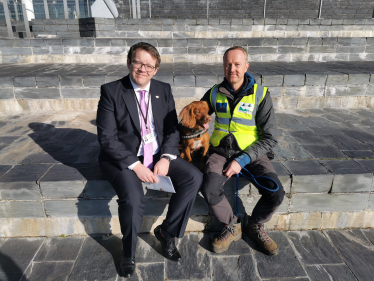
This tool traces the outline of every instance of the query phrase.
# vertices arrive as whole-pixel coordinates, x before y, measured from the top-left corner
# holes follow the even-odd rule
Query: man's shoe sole
[[[220,248],[216,247],[212,245],[211,246],[211,250],[216,253],[221,253],[225,252],[228,249],[232,242],[240,240],[242,238],[242,234],[238,235],[237,236],[228,246]]]

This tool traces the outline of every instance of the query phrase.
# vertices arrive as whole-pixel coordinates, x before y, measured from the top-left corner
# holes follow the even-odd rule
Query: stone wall
[[[323,7],[321,15],[322,18],[332,18],[347,19],[351,19],[372,18],[373,16],[374,5],[374,1],[362,0],[323,0]]]
[[[150,18],[150,4],[151,6],[151,18],[194,19],[200,19],[207,18],[207,15],[212,19],[239,18],[263,18],[264,0],[254,0],[250,1],[240,0],[140,0],[141,12],[141,18]],[[279,18],[303,19],[306,18],[318,18],[320,0],[267,0],[266,5],[266,18],[274,19]],[[354,19],[373,18],[374,1],[364,0],[323,0],[321,18]],[[130,1],[132,6],[132,0],[115,0],[121,18],[130,18]],[[207,1],[209,4],[209,9],[207,14]]]
[[[266,7],[266,18],[276,19],[281,18],[292,18],[297,19],[314,18],[318,18],[318,15],[320,0],[307,0],[303,1],[297,0],[267,0]]]

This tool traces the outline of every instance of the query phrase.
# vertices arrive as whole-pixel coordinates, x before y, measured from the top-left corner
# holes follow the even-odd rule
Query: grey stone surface
[[[112,201],[106,200],[86,200],[80,199],[78,200],[51,200],[45,201],[45,211],[47,217],[77,217],[81,218],[88,217],[107,217],[116,216],[118,211],[117,203]]]
[[[257,274],[252,255],[242,255],[238,257],[234,256],[212,257],[212,273],[213,277],[212,280],[233,280],[231,281],[238,280],[260,280]]]
[[[31,77],[27,77],[27,76],[25,77],[14,77],[14,87],[35,87],[36,85],[35,77],[29,76]]]
[[[334,280],[355,281],[357,280],[353,273],[350,270],[348,266],[344,264],[339,264],[341,265],[319,265],[305,266],[305,269],[311,281],[328,280],[332,278],[334,278]]]
[[[18,165],[14,166],[11,170],[0,179],[1,182],[29,182],[36,183],[48,170],[52,165],[53,164],[32,164],[34,165],[29,164],[31,165]]]
[[[59,89],[55,88],[15,88],[15,97],[18,99],[60,99],[60,93]]]
[[[28,268],[25,274],[21,280],[24,281],[41,280],[39,281],[56,280],[66,280],[69,276],[72,269],[74,265],[74,262],[46,262],[40,263],[33,264],[32,268]]]
[[[370,280],[372,277],[372,273],[374,269],[374,264],[365,262],[373,259],[374,251],[373,244],[370,243],[360,230],[354,230],[336,231],[332,230],[326,232],[332,243],[358,280]]]
[[[59,87],[59,79],[57,75],[54,76],[50,75],[44,75],[42,76],[37,76],[36,79],[36,83],[38,88],[45,87]]]
[[[287,278],[306,277],[306,274],[298,259],[297,259],[293,250],[284,233],[278,232],[270,232],[269,234],[276,243],[282,246],[279,249],[279,254],[276,256],[268,256],[264,254],[259,252],[255,252],[254,257],[257,262],[257,266],[260,277],[264,279],[269,278]]]
[[[332,212],[355,211],[360,211],[366,209],[366,205],[368,200],[368,194],[362,193],[354,193],[350,194],[341,194],[337,195],[327,194],[294,194],[292,197],[290,207],[290,212]]]
[[[292,183],[291,192],[304,192],[311,193],[328,192],[331,188],[332,181],[334,176],[329,172],[315,160],[311,160],[307,161],[287,161],[282,164],[291,172],[292,176]]]
[[[100,89],[98,88],[92,88],[76,89],[62,88],[61,90],[61,94],[63,98],[68,99],[80,99],[99,98],[100,96]]]
[[[373,174],[374,172],[374,159],[369,159],[371,160],[354,160],[357,162],[367,169],[368,170],[372,172]]]
[[[334,176],[332,192],[361,192],[370,191],[372,186],[373,176],[371,172],[361,166],[357,163],[352,160],[341,160],[343,161],[335,160],[321,160],[320,163],[325,166],[328,170],[334,174]]]
[[[137,269],[132,277],[128,278],[125,279],[131,281],[140,280],[138,281],[145,280],[156,281],[160,280],[164,280],[164,263],[147,264],[143,264],[141,263],[136,265]]]
[[[0,182],[0,200],[41,200],[40,191],[39,186],[34,182]]]
[[[342,85],[347,84],[348,80],[348,75],[346,74],[329,74],[327,78],[326,85]]]
[[[71,237],[61,238],[58,237],[54,238],[46,238],[43,243],[41,247],[32,261],[41,262],[64,261],[75,261],[77,258],[82,245],[85,238],[81,237]]]
[[[13,88],[7,88],[3,89],[0,89],[0,99],[14,99],[14,95]]]
[[[285,75],[283,85],[286,86],[300,86],[304,85],[305,81],[305,75]]]
[[[313,157],[318,158],[326,158],[346,158],[346,155],[342,152],[333,146],[331,145],[302,145],[303,148],[310,153]]]
[[[326,83],[327,75],[321,74],[308,74],[307,72],[306,76],[305,85],[325,85]]]
[[[38,250],[40,246],[43,242],[44,238],[12,238],[7,240],[0,246],[0,280],[20,280],[24,272]]]
[[[316,231],[294,231],[292,232],[288,232],[287,234],[294,246],[296,250],[301,257],[301,261],[305,264],[340,264],[344,262],[339,256],[335,249],[331,245],[327,238],[320,232]]]
[[[85,239],[83,246],[69,278],[69,280],[117,280],[117,272],[119,272],[119,260],[121,252],[121,240],[116,236],[107,237],[101,236],[99,237],[89,237]]]
[[[204,279],[210,277],[210,270],[209,257],[207,252],[199,245],[199,241],[201,238],[201,234],[192,234],[188,236],[184,236],[181,240],[178,241],[178,248],[181,254],[184,258],[178,263],[167,260],[166,261],[165,275],[171,280],[190,279]],[[196,249],[200,249],[197,252]]]
[[[44,218],[44,214],[43,209],[41,202],[37,201],[1,201],[0,204],[0,217],[5,218]]]
[[[84,187],[84,185],[82,181],[59,181],[53,182],[43,181],[40,183],[40,187],[43,197],[47,199],[68,198],[74,198],[83,197]]]

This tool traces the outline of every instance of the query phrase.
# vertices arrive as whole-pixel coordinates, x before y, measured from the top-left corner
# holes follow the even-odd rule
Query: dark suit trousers
[[[166,218],[163,222],[161,228],[169,233],[173,237],[183,238],[184,233],[189,217],[192,208],[203,179],[202,173],[194,166],[179,157],[171,162],[168,175],[171,179],[176,191],[171,197]],[[117,194],[119,199],[117,201],[119,206],[118,213],[121,229],[123,236],[122,240],[124,256],[128,258],[133,258],[135,254],[137,239],[137,235],[141,227],[146,201],[141,182],[133,171],[126,169],[117,174],[111,183]],[[156,155],[153,160],[158,160]]]

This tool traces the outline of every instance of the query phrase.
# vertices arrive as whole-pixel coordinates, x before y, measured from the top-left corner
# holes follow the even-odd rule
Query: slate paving
[[[62,94],[64,98],[88,98],[98,98],[99,93],[89,89],[97,88],[101,85],[121,78],[129,72],[126,66],[118,60],[118,64],[84,64],[80,63],[72,64],[22,64],[21,68],[19,64],[3,64],[0,73],[1,87],[5,100],[14,96],[19,97],[40,99],[44,98],[54,98],[54,94],[60,96],[56,88],[63,87]],[[373,84],[374,67],[372,61],[352,61],[318,62],[311,61],[305,62],[277,62],[251,62],[249,71],[258,82],[268,87],[277,86],[302,86],[361,85]],[[175,87],[208,87],[222,80],[224,75],[221,63],[199,63],[178,62],[170,63],[165,61],[154,78],[169,83]],[[88,91],[73,92],[72,88],[86,89]],[[14,87],[14,94],[5,90]],[[346,95],[361,95],[356,93],[346,93]],[[343,111],[340,115],[348,117]],[[357,93],[361,88],[356,88]]]
[[[277,256],[268,256],[259,251],[254,242],[244,235],[242,239],[232,243],[226,252],[219,254],[214,253],[209,250],[209,243],[213,237],[219,233],[214,232],[196,233],[188,233],[182,239],[177,239],[176,243],[182,255],[182,261],[174,262],[165,259],[162,255],[161,245],[152,234],[139,234],[135,259],[137,264],[135,273],[132,277],[127,279],[123,278],[119,266],[119,260],[121,253],[121,237],[113,235],[61,237],[13,238],[0,239],[0,280],[8,281],[25,280],[31,281],[50,280],[141,280],[161,281],[194,280],[240,281],[291,280],[319,281],[328,280],[351,281],[355,280],[364,281],[373,281],[374,235],[374,229],[352,229],[350,230],[335,230],[319,231],[315,230],[286,232],[274,231],[269,232],[271,236],[279,245],[280,251]]]

